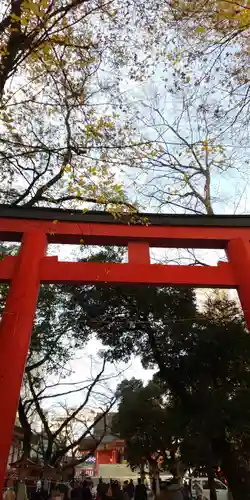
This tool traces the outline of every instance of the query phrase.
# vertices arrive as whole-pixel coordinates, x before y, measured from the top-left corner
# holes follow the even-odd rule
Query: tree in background
[[[91,373],[88,379],[67,384],[60,378],[54,379],[54,383],[49,384],[48,375],[44,371],[40,373],[41,379],[34,374],[29,373],[25,376],[19,405],[22,404],[24,419],[28,422],[33,434],[38,434],[40,445],[37,451],[39,459],[45,464],[59,467],[63,465],[68,456],[72,458],[66,463],[68,467],[84,461],[89,455],[74,459],[75,454],[82,440],[93,435],[94,426],[100,420],[111,410],[116,401],[116,396],[109,388],[109,381],[114,378],[114,374],[105,374],[106,361],[104,358],[102,366]],[[68,404],[66,397],[76,393],[79,401],[73,406]],[[38,432],[31,424],[35,418],[36,424],[40,423],[42,431]],[[94,450],[98,445],[103,437],[100,437],[95,443]],[[48,411],[48,405],[49,401],[53,402]],[[30,442],[30,452],[33,446]]]
[[[75,332],[85,330],[90,333],[97,332],[99,338],[103,343],[105,347],[109,347],[109,354],[112,360],[121,359],[126,362],[132,353],[140,356],[144,365],[148,367],[155,366],[155,362],[149,342],[150,334],[157,340],[157,345],[161,346],[167,341],[171,350],[172,340],[173,335],[186,338],[196,321],[196,305],[194,290],[144,286],[94,286],[68,287],[72,297],[71,306],[72,313],[75,319]],[[93,260],[101,262],[121,262],[124,256],[115,249],[109,249],[93,256]]]
[[[175,109],[173,113],[169,113],[168,97],[160,98],[155,90],[155,95],[148,95],[138,112],[139,117],[145,124],[145,139],[150,136],[155,138],[155,144],[159,148],[145,156],[137,172],[137,181],[142,177],[145,181],[138,186],[139,197],[148,205],[154,209],[158,207],[163,212],[177,212],[181,210],[185,213],[204,214],[211,215],[222,210],[225,203],[234,203],[233,211],[237,210],[237,206],[242,200],[242,192],[236,193],[235,199],[231,201],[227,188],[223,192],[221,186],[221,179],[229,181],[237,176],[243,181],[243,175],[247,175],[248,161],[241,151],[231,150],[225,146],[218,120],[213,118],[214,106],[202,93],[198,103],[189,96],[189,90],[184,87],[176,89],[172,98]]]
[[[205,67],[202,77],[206,76],[205,82],[215,81],[215,70],[221,72],[219,89],[224,95],[224,103],[227,108],[221,117],[223,122],[225,117],[230,114],[231,124],[238,126],[241,120],[249,124],[247,116],[249,105],[249,75],[246,69],[249,59],[249,31],[250,27],[249,2],[244,2],[232,0],[227,1],[219,0],[214,0],[206,4],[201,1],[195,2],[181,2],[175,0],[171,4],[171,13],[184,37],[188,34],[194,43],[188,46],[188,56],[193,55],[193,59],[203,56]],[[228,92],[228,99],[225,97]]]
[[[183,1],[163,2],[159,0],[153,13],[150,34],[154,55],[154,68],[141,92],[136,91],[127,97],[127,106],[144,139],[153,141],[153,149],[143,156],[141,163],[128,172],[131,184],[137,188],[136,192],[138,201],[149,210],[165,212],[186,212],[210,214],[224,212],[226,207],[231,213],[248,213],[249,151],[249,81],[248,67],[249,63],[249,4],[245,2],[215,0],[210,2]]]
[[[149,382],[147,386],[143,386],[142,381],[134,379],[123,381],[118,388],[117,393],[119,400],[119,407],[117,415],[113,418],[113,432],[125,440],[125,456],[132,469],[139,468],[142,475],[145,474],[145,467],[148,467],[151,478],[159,479],[159,466],[157,460],[158,456],[166,457],[166,450],[170,450],[175,445],[172,441],[167,424],[166,405],[164,401],[164,395],[161,386],[153,381]]]
[[[135,162],[140,160],[142,140],[124,113],[122,95],[119,88],[124,66],[137,67],[135,55],[139,48],[134,36],[128,41],[129,21],[135,13],[129,0],[122,6],[113,1],[106,4],[90,0],[35,2],[31,0],[5,0],[0,10],[0,31],[2,35],[0,51],[1,64],[0,75],[0,109],[1,135],[0,147],[1,181],[0,201],[13,205],[33,206],[38,204],[85,208],[93,203],[105,207],[125,209],[131,208],[119,177],[115,172],[116,167],[121,172],[132,152]]]
[[[127,460],[132,468],[148,469],[151,478],[159,479],[159,472],[166,471],[182,477],[189,467],[198,471],[205,470],[205,474],[210,475],[210,471],[215,471],[219,464],[218,457],[212,454],[209,442],[201,432],[199,426],[191,419],[188,423],[185,414],[175,400],[169,395],[164,386],[159,383],[159,378],[155,377],[145,386],[141,380],[132,379],[123,381],[119,387],[117,393],[119,403],[118,412],[113,421],[113,432],[125,440],[125,452]]]

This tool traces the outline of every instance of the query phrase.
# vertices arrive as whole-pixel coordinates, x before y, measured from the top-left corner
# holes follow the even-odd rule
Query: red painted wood
[[[56,257],[47,257],[41,262],[40,278],[42,283],[56,283],[61,284],[69,282],[75,284],[97,283],[128,284],[177,285],[184,285],[204,287],[236,287],[236,282],[232,274],[230,265],[226,263],[222,263],[216,267],[208,266],[186,266],[151,264],[130,264],[102,263],[70,262],[59,262]]]
[[[248,240],[238,238],[230,241],[228,245],[227,252],[228,258],[231,264],[234,277],[237,287],[238,293],[248,328],[250,332],[250,244]]]
[[[185,248],[226,248],[228,240],[239,237],[250,240],[250,228],[220,227],[206,227],[202,226],[198,227],[148,226],[144,225],[138,226],[118,224],[80,223],[62,222],[58,222],[54,224],[48,221],[5,219],[0,220],[0,239],[8,241],[20,241],[22,233],[32,230],[40,230],[48,234],[49,243],[80,244],[82,239],[86,245],[92,244],[103,245],[126,245],[130,241],[148,241],[149,245],[154,247]]]
[[[118,460],[117,459],[117,453],[116,449],[113,449],[112,452],[112,457],[111,461],[112,459],[112,464],[117,464]]]
[[[226,263],[219,263],[219,266],[183,266],[152,264],[141,264],[143,258],[147,260],[148,256],[146,249],[142,259],[139,252],[136,252],[137,244],[134,245],[132,256],[130,252],[130,263],[132,258],[133,264],[111,264],[71,262],[59,262],[57,257],[46,257],[42,260],[39,273],[41,283],[53,283],[58,284],[69,283],[83,284],[95,282],[97,283],[130,284],[175,285],[185,285],[205,287],[236,287],[237,280],[232,273],[231,267]],[[9,282],[13,275],[17,257],[8,257],[0,262],[0,282]]]
[[[41,259],[44,256],[46,248],[46,238],[45,234],[32,232],[24,235],[21,247],[18,255],[15,259],[15,271],[10,288],[6,303],[5,309],[0,326],[0,397],[3,407],[0,413],[0,426],[1,430],[0,449],[0,491],[2,491],[9,452],[12,440],[12,436],[22,381],[32,328],[33,319],[35,314],[37,299],[39,291],[39,267]],[[11,262],[8,258],[6,262]]]
[[[101,465],[108,464],[112,463],[112,458],[113,454],[112,450],[98,450],[98,467],[101,463]]]
[[[9,282],[12,278],[14,272],[15,266],[17,259],[17,257],[11,256],[7,256],[0,260],[0,282],[5,283],[5,282]]]
[[[96,456],[95,469],[95,476],[98,476],[99,474],[99,452],[97,449],[95,456]]]
[[[149,246],[148,242],[129,242],[128,245],[128,260],[130,264],[150,264],[150,253]]]

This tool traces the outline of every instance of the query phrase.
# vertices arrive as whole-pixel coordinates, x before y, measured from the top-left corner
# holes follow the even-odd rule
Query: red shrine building
[[[111,412],[103,419],[97,422],[94,428],[94,438],[91,439],[87,438],[82,440],[79,449],[80,454],[84,455],[96,447],[96,442],[101,441],[93,453],[93,458],[87,461],[82,470],[86,472],[88,475],[95,476],[106,475],[101,472],[108,468],[102,466],[115,466],[127,463],[124,459],[124,447],[125,445],[124,440],[120,439],[112,434],[112,421],[115,414]],[[109,467],[108,470],[111,472],[113,468]],[[92,460],[92,467],[89,465]]]
[[[117,436],[112,435],[112,421],[115,414],[110,412],[105,418],[106,422],[102,419],[95,425],[95,436],[97,439],[103,436],[102,440],[96,451],[96,460],[97,464],[121,464],[124,460],[124,440],[117,438]],[[103,432],[105,428],[105,433]]]

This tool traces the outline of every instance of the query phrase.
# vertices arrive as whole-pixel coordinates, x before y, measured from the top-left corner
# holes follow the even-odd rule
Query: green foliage
[[[144,386],[141,380],[132,379],[123,381],[118,388],[119,405],[118,412],[113,421],[113,432],[125,440],[125,450],[126,458],[133,469],[142,465],[149,467],[150,471],[156,470],[173,469],[177,468],[183,472],[187,467],[198,468],[218,465],[220,461],[213,453],[209,441],[201,430],[200,426],[194,418],[194,414],[186,414],[184,409],[166,389],[166,385],[161,383],[157,377]]]
[[[182,290],[167,288],[119,286],[115,287],[105,286],[86,286],[72,290],[72,306],[76,320],[76,328],[84,328],[97,332],[98,337],[109,350],[110,358],[118,360],[128,360],[132,354],[141,356],[142,362],[145,367],[151,367],[156,364],[150,347],[152,339],[160,350],[164,344],[171,352],[174,347],[173,342],[177,337],[181,343],[189,336],[189,332],[196,319],[196,310],[193,290]],[[106,255],[107,262],[110,256]]]
[[[81,348],[87,340],[86,334],[81,332],[78,328],[77,334],[74,329],[74,318],[71,314],[69,303],[70,299],[63,289],[52,285],[41,286],[38,302],[37,311],[32,333],[28,359],[26,366],[26,371],[29,371],[37,367],[41,366],[41,376],[43,380],[45,373],[58,373],[62,374],[67,362],[75,356],[76,350]]]
[[[166,422],[166,413],[162,390],[159,385],[152,381],[148,385],[144,387],[140,380],[132,379],[129,381],[123,381],[118,389],[118,394],[120,398],[119,409],[113,423],[113,429],[114,433],[120,435],[121,438],[125,439],[126,447],[125,451],[126,457],[132,468],[138,467],[144,464],[153,462],[153,455],[161,451],[164,455],[166,449],[170,447],[170,439]]]

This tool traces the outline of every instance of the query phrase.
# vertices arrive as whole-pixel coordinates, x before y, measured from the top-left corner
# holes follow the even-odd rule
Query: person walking
[[[128,490],[128,486],[129,486],[128,480],[125,480],[123,484],[123,488],[124,500],[129,500]]]
[[[112,484],[111,489],[112,487],[112,498],[115,500],[124,500],[124,493],[120,486],[120,485],[116,479]]]
[[[74,500],[83,500],[82,487],[80,483],[79,482],[75,484],[74,487],[71,492],[71,499]]]
[[[101,498],[102,494],[103,494],[104,486],[104,485],[102,477],[100,477],[98,483],[96,493],[97,499]]]
[[[92,500],[92,496],[90,488],[90,484],[85,480],[84,479],[82,486],[82,500]]]
[[[130,480],[127,487],[127,492],[129,499],[130,500],[132,500],[134,497],[135,491],[135,487],[132,479],[130,479]]]
[[[141,478],[138,478],[138,482],[135,488],[134,499],[135,500],[147,500],[147,491],[145,486]]]
[[[194,481],[193,486],[193,488],[195,492],[196,496],[196,500],[204,500],[205,497],[204,497],[202,485],[197,481]]]

